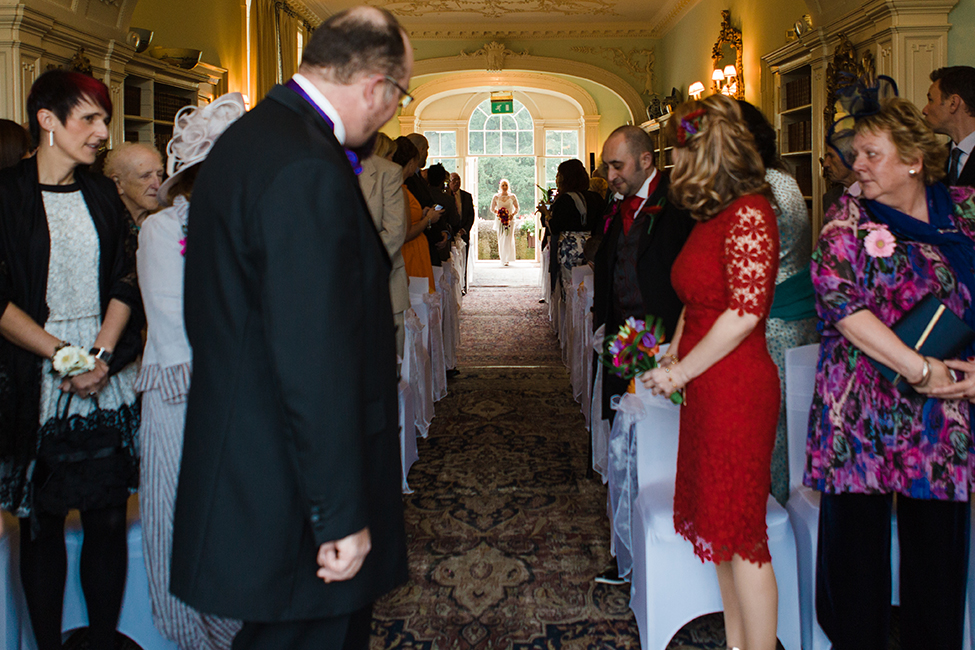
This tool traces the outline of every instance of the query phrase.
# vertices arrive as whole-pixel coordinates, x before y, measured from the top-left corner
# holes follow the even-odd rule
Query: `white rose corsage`
[[[95,368],[95,357],[88,351],[81,347],[72,345],[66,345],[58,349],[52,357],[52,365],[53,371],[62,377],[71,377],[91,371]]]

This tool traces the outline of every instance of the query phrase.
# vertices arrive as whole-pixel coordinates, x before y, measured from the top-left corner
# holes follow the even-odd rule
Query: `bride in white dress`
[[[519,209],[517,198],[513,193],[509,193],[510,185],[508,179],[502,179],[499,184],[499,192],[492,197],[491,210],[495,217],[495,228],[498,234],[498,249],[501,262],[505,266],[515,259],[514,226],[514,221]],[[498,214],[500,208],[505,208],[510,216],[509,226],[506,228],[502,227]]]

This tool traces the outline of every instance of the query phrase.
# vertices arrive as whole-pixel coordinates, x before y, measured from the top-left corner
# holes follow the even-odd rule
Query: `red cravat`
[[[621,213],[622,212],[624,236],[628,236],[629,231],[635,218],[637,210],[643,201],[641,197],[635,195],[623,200]],[[650,183],[648,189],[648,197],[653,195],[659,182],[660,174],[656,174]]]

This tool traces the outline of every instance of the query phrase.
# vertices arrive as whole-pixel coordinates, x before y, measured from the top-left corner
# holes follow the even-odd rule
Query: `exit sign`
[[[491,114],[511,114],[514,112],[513,97],[511,93],[492,93],[491,100]]]

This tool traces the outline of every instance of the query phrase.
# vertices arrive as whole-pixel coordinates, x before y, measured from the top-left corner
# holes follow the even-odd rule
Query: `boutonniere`
[[[179,241],[180,247],[181,247],[180,254],[185,257],[186,251],[187,238],[188,230],[187,224],[183,223],[181,227],[181,231],[183,236]]]
[[[885,225],[868,222],[862,228],[858,230],[858,238],[863,239],[867,254],[872,257],[887,258],[892,255],[897,245],[896,239]]]
[[[605,235],[608,231],[611,225],[613,220],[619,212],[620,206],[621,201],[616,201],[611,204],[608,214],[605,217],[604,221],[603,234]]]
[[[656,205],[650,206],[645,206],[643,210],[644,213],[652,216],[658,215],[662,211],[666,204],[666,197],[662,197],[657,203]],[[651,219],[647,232],[649,233],[653,226],[655,219]]]

